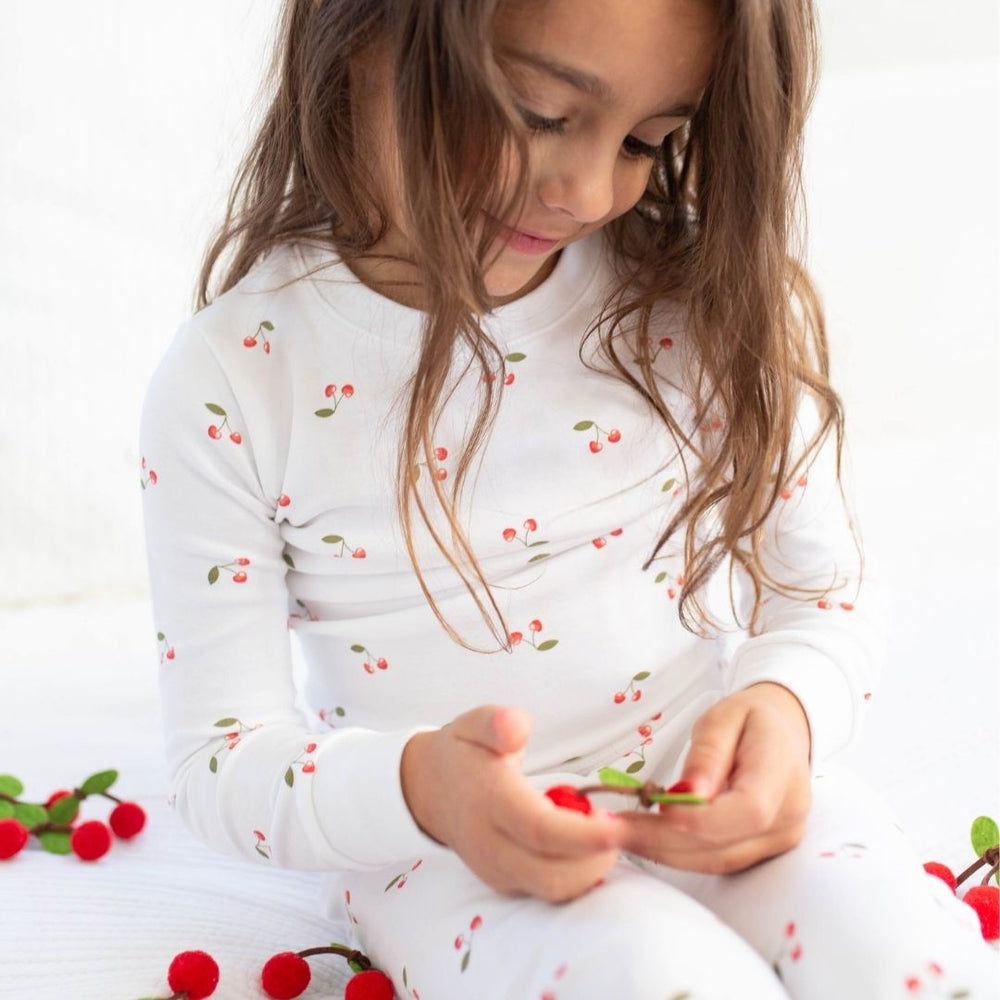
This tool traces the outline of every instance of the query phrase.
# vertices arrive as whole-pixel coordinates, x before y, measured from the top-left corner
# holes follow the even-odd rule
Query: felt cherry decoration
[[[348,982],[344,994],[345,1000],[393,1000],[395,993],[391,980],[381,971],[374,969],[370,969],[355,974]]]
[[[0,819],[0,859],[8,859],[13,857],[23,849],[29,838],[28,828],[18,820],[13,818]]]
[[[129,839],[135,836],[145,827],[146,815],[144,811],[136,802],[120,802],[112,811],[109,817],[109,824],[115,835],[122,839]]]
[[[200,950],[182,952],[175,956],[168,969],[168,983],[175,995],[171,1000],[203,1000],[214,992],[219,980],[219,967],[212,956]]]
[[[264,992],[274,1000],[291,1000],[305,991],[311,981],[311,971],[308,962],[295,952],[288,951],[273,955],[264,965],[261,975],[261,982]]]
[[[265,964],[260,975],[263,991],[274,1000],[293,1000],[304,992],[311,980],[311,971],[306,958],[323,954],[334,954],[346,959],[355,974],[348,982],[345,992],[345,1000],[392,1000],[395,995],[391,981],[384,973],[372,968],[371,960],[360,951],[336,943],[331,945],[310,948],[297,952],[288,951],[273,955]]]
[[[570,785],[557,785],[546,790],[545,795],[558,806],[589,814],[592,809],[588,796],[595,793],[614,793],[637,797],[642,805],[648,808],[655,804],[706,804],[708,800],[693,793],[689,782],[680,782],[666,789],[652,782],[641,782],[631,775],[606,766],[597,772],[601,783],[578,788]]]
[[[574,786],[568,785],[557,785],[546,790],[545,795],[556,805],[562,808],[578,811],[588,815],[592,810],[591,803],[585,795],[580,794]]]
[[[926,872],[937,877],[947,884],[954,894],[957,889],[957,882],[956,877],[949,867],[940,862],[932,861],[924,864],[923,867]]]
[[[983,938],[988,941],[996,941],[1000,935],[1000,886],[977,885],[969,889],[963,897],[963,901],[973,908],[979,919]]]
[[[111,847],[112,839],[110,830],[103,822],[95,820],[82,823],[74,829],[70,836],[70,846],[72,850],[82,861],[94,861],[105,855]]]

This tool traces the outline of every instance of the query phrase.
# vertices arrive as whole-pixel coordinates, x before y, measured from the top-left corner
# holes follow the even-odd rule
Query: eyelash
[[[540,133],[560,134],[565,129],[565,119],[548,118],[537,114],[521,107],[520,113],[527,127],[533,132]],[[629,135],[623,142],[623,149],[626,157],[633,159],[657,159],[660,153],[660,147],[654,146]]]

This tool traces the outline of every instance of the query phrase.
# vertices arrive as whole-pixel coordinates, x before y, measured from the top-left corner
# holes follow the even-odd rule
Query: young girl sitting
[[[821,310],[793,247],[801,137],[814,69],[814,19],[807,0],[287,0],[277,54],[274,96],[201,273],[199,312],[183,325],[152,381],[143,418],[143,456],[157,474],[143,492],[174,805],[208,844],[260,863],[329,872],[331,912],[407,998],[779,998],[874,1000],[908,996],[987,996],[994,967],[971,910],[940,893],[870,794],[826,764],[857,733],[883,652],[878,603],[839,484],[842,409],[830,385]],[[598,793],[592,811],[558,808],[553,785],[592,786],[605,766],[709,801],[647,809],[634,798]],[[289,633],[309,667],[297,702]]]

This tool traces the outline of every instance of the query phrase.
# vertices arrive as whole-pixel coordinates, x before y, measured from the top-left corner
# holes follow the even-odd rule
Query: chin
[[[551,270],[558,254],[554,254],[539,260],[533,261],[530,265],[520,262],[520,266],[513,266],[503,261],[498,261],[487,273],[485,283],[488,294],[495,299],[513,300],[527,293],[542,282]]]

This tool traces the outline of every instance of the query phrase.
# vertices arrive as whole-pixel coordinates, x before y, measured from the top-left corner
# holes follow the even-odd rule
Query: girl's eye
[[[550,118],[543,116],[524,108],[518,108],[525,124],[531,131],[539,133],[559,134],[564,130],[566,123],[566,118]],[[628,158],[637,159],[645,158],[656,159],[660,153],[660,147],[646,143],[629,134],[622,143],[623,154]]]
[[[629,134],[623,142],[623,150],[626,156],[632,158],[640,158],[657,159],[660,153],[661,148],[644,142]]]
[[[565,125],[566,118],[549,118],[539,115],[524,108],[518,108],[526,127],[535,132],[558,133],[562,131]]]

